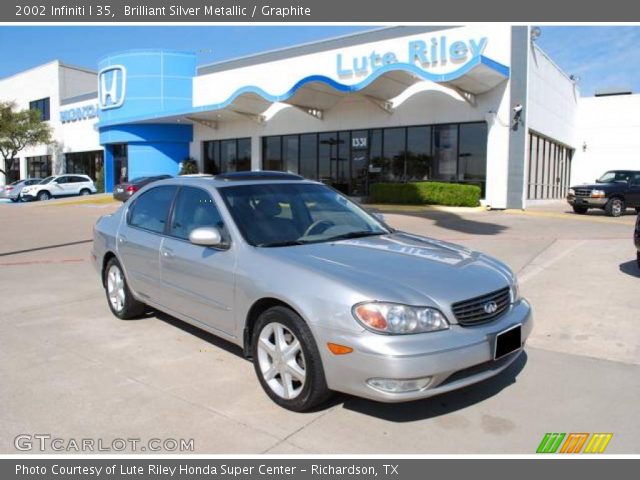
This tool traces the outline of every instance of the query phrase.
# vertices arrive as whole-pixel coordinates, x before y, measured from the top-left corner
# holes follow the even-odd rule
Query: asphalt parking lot
[[[519,274],[522,292],[534,306],[535,326],[524,356],[500,376],[466,389],[418,402],[390,406],[338,394],[323,410],[305,414],[290,413],[271,403],[260,388],[251,364],[242,357],[239,349],[168,316],[152,313],[139,320],[123,321],[111,316],[97,275],[89,260],[91,229],[96,219],[118,205],[53,202],[0,206],[0,453],[17,453],[13,439],[20,434],[47,434],[63,438],[193,438],[196,453],[533,453],[546,432],[613,432],[607,453],[640,453],[640,418],[637,414],[640,391],[640,277],[631,236],[635,215],[614,219],[596,213],[585,216],[570,215],[563,204],[521,212],[488,212],[470,209],[446,210],[385,208],[387,221],[397,228],[459,243],[503,259]]]

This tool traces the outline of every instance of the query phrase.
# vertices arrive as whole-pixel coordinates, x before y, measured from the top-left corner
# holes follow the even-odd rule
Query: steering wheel
[[[303,237],[305,237],[316,234],[320,234],[329,228],[335,225],[333,221],[325,219],[319,219],[312,223],[304,232]],[[316,232],[314,231],[324,224],[324,228],[321,230]]]

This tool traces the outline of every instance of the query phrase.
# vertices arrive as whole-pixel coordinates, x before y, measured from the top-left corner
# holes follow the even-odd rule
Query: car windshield
[[[350,200],[327,186],[307,183],[274,183],[224,187],[219,190],[234,220],[248,243],[260,247],[272,247],[307,244],[390,233],[389,229]]]
[[[39,182],[39,184],[47,184],[51,182],[55,177],[53,176],[49,176]]]
[[[601,176],[597,181],[599,183],[613,183],[623,181],[628,182],[631,175],[631,172],[619,171],[608,171]]]

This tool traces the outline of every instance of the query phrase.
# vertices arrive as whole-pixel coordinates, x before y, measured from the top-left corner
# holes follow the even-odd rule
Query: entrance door
[[[352,158],[351,190],[350,194],[354,196],[364,196],[368,194],[369,162],[369,136],[367,130],[361,130],[352,132],[351,141],[351,160]]]
[[[128,168],[128,151],[127,144],[114,144],[112,147],[113,151],[114,167],[114,183],[117,184],[125,182],[129,179]]]

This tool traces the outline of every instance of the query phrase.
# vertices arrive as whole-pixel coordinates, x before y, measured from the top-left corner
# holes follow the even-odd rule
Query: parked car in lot
[[[148,184],[112,214],[104,216],[95,224],[92,256],[103,283],[109,308],[118,318],[127,319],[143,314],[146,304],[239,345],[253,361],[257,377],[267,395],[280,406],[300,412],[321,404],[334,390],[385,402],[398,402],[424,398],[470,385],[498,374],[519,357],[533,324],[530,304],[520,296],[516,276],[503,262],[460,246],[395,230],[328,186],[281,172],[245,172],[198,178],[180,177]]]
[[[618,217],[624,214],[627,208],[635,208],[636,212],[640,212],[640,171],[621,170],[608,171],[596,180],[596,184],[588,184],[570,187],[566,201],[572,206],[575,213],[584,214],[591,208],[603,209],[610,216]]]
[[[4,186],[0,186],[0,198],[10,199],[14,202],[20,201],[20,194],[22,190],[25,186],[33,185],[40,182],[43,179],[37,178],[26,178],[28,179],[18,180],[13,182],[8,185]]]
[[[74,174],[59,175],[50,176],[33,185],[22,188],[21,197],[24,200],[48,200],[55,197],[78,195],[88,195],[96,192],[97,190],[92,179],[88,175]]]
[[[636,221],[634,233],[634,240],[637,252],[637,260],[638,268],[640,268],[640,213],[639,213],[636,219]]]
[[[149,176],[139,177],[123,183],[119,184],[114,187],[113,196],[114,199],[124,202],[128,200],[133,194],[143,187],[155,181],[171,178],[171,175],[159,175],[157,176]]]

